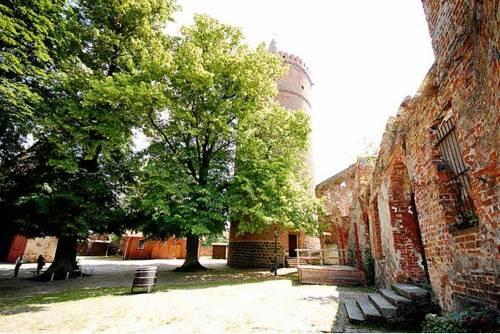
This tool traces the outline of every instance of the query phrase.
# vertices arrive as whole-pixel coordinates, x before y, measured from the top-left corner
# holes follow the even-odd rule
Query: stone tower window
[[[445,119],[439,127],[437,135],[438,141],[436,145],[440,152],[448,170],[452,173],[448,181],[450,186],[453,187],[457,195],[457,199],[460,219],[461,221],[457,224],[456,228],[464,228],[477,225],[477,218],[472,200],[470,196],[471,188],[470,179],[468,173],[469,169],[466,165],[462,155],[455,130],[455,126],[451,119]]]

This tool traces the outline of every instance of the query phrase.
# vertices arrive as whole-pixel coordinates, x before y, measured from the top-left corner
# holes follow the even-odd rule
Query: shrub
[[[432,314],[428,314],[425,318],[423,325],[423,332],[439,332],[443,333],[448,332],[498,332],[500,329],[500,315],[495,311],[489,308],[477,309],[473,308],[466,311],[458,312],[452,312],[439,316]]]
[[[374,283],[375,275],[375,264],[374,259],[369,248],[365,248],[362,253],[363,261],[363,270],[365,271],[367,279],[368,284],[372,284]]]

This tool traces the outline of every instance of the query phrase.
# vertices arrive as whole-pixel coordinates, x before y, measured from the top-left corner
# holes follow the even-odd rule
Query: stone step
[[[344,305],[346,309],[350,324],[351,323],[356,324],[361,323],[365,321],[365,318],[354,300],[352,300],[346,299],[348,300],[344,300]]]
[[[411,303],[411,300],[398,294],[393,290],[391,289],[380,289],[380,294],[386,299],[394,305],[398,307],[407,305]]]
[[[407,298],[414,300],[419,300],[427,298],[429,294],[429,291],[419,287],[411,284],[399,283],[394,283],[393,285],[392,283],[392,288],[399,294]]]
[[[368,299],[368,298],[361,297],[357,297],[356,300],[357,304],[361,310],[365,319],[368,321],[373,322],[382,322],[384,319],[382,315]]]
[[[371,302],[375,307],[382,315],[384,318],[389,319],[395,318],[397,315],[397,307],[392,304],[386,299],[381,295],[376,293],[371,293],[367,295],[369,296],[368,297]]]

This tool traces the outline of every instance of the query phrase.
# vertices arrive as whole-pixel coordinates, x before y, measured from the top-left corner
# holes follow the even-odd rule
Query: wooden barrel
[[[148,293],[150,292],[152,288],[156,285],[157,279],[156,275],[157,271],[157,266],[148,266],[146,267],[141,267],[136,269],[135,277],[134,278],[131,289],[132,294],[135,288],[146,288]]]

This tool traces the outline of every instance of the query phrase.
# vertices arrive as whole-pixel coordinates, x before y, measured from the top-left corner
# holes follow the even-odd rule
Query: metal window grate
[[[437,135],[438,142],[436,144],[441,154],[447,165],[453,174],[449,181],[451,186],[455,187],[459,195],[458,200],[461,213],[464,218],[474,216],[474,206],[470,196],[471,188],[469,176],[467,173],[469,169],[466,165],[461,152],[455,130],[455,126],[451,120],[445,120],[440,126]]]

